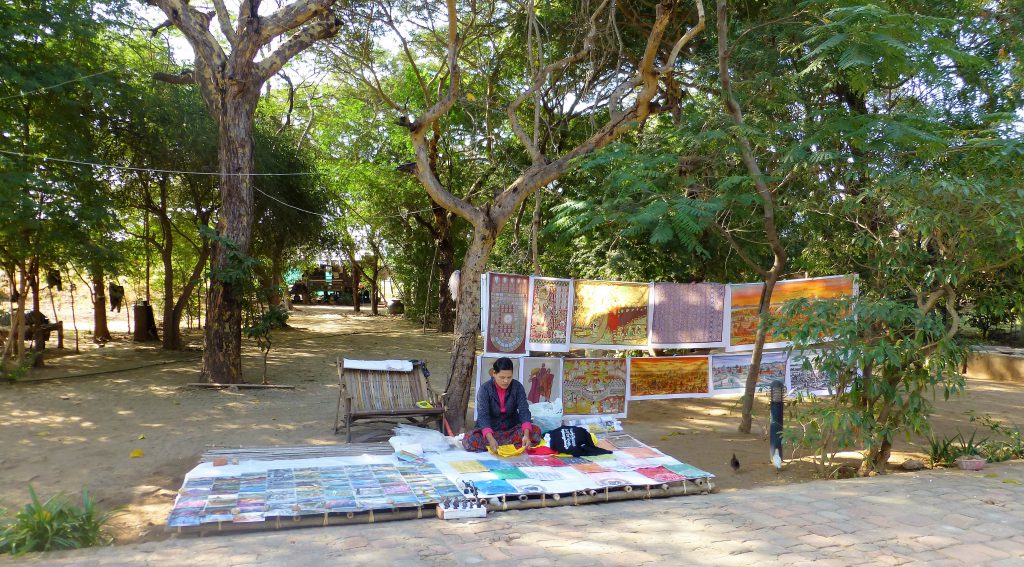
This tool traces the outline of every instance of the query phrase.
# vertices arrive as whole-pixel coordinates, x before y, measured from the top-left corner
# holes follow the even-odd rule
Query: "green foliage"
[[[855,447],[864,451],[867,468],[882,471],[895,435],[927,435],[929,431],[927,417],[932,409],[931,399],[939,392],[946,398],[963,390],[964,379],[960,372],[967,349],[952,336],[940,312],[922,310],[913,305],[885,298],[861,297],[856,302],[795,300],[786,304],[772,325],[773,330],[793,339],[796,349],[805,349],[827,337],[835,339],[822,352],[818,361],[823,372],[829,375],[834,396],[829,400],[812,399],[807,403],[794,405],[792,411],[797,423],[789,437],[814,450],[815,454],[826,455],[839,448]],[[813,434],[804,433],[807,427]]]
[[[42,502],[31,485],[29,489],[31,501],[12,517],[4,519],[0,531],[0,552],[16,555],[37,551],[48,551],[89,547],[108,544],[113,540],[105,531],[105,526],[113,514],[109,512],[100,512],[86,489],[82,489],[82,506],[75,505],[62,495],[56,495]]]
[[[267,384],[267,359],[272,346],[272,331],[285,327],[289,314],[286,308],[281,305],[270,305],[264,310],[257,312],[251,309],[246,313],[246,323],[243,328],[243,333],[247,337],[255,340],[263,355],[263,383]]]

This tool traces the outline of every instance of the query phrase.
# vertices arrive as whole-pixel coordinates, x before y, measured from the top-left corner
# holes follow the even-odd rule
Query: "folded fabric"
[[[545,446],[538,446],[529,449],[525,452],[530,455],[553,455],[557,453],[549,447]]]
[[[344,369],[352,369],[378,371],[396,371],[409,372],[413,370],[413,365],[412,361],[406,360],[375,360],[371,361],[365,360],[354,360],[344,359]]]
[[[488,448],[489,452],[503,458],[513,457],[519,455],[524,451],[524,447],[510,444],[500,445],[496,453],[489,445]]]

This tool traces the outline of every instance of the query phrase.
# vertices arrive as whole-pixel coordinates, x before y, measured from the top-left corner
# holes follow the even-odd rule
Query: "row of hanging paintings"
[[[563,414],[568,417],[595,415],[625,418],[629,400],[688,398],[743,393],[750,362],[750,354],[717,354],[706,355],[663,357],[593,358],[531,357],[513,358],[513,376],[523,384],[530,403],[562,401]],[[774,380],[782,380],[791,396],[800,393],[826,395],[830,393],[830,380],[817,363],[818,351],[773,351],[763,353],[757,390],[766,391]],[[488,371],[498,357],[483,355],[477,359],[477,388],[489,378]]]
[[[495,273],[482,275],[482,325],[486,355],[525,356],[533,352],[567,352],[571,349],[722,348],[732,351],[750,350],[753,344],[758,322],[758,308],[763,284],[673,283],[641,283],[577,280]],[[775,314],[785,302],[794,299],[830,299],[851,298],[857,295],[856,276],[847,275],[779,281],[772,294],[770,309]],[[780,348],[788,344],[777,337],[768,336],[767,348]]]

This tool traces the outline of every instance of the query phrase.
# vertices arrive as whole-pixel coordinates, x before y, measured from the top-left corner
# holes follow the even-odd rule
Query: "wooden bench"
[[[44,336],[43,343],[49,341],[50,335],[53,331],[57,331],[58,340],[57,349],[64,349],[64,334],[63,321],[59,321],[55,323],[40,324],[38,331]],[[11,326],[0,326],[0,349],[4,346],[5,342],[9,339],[11,332]],[[26,322],[24,340],[29,341],[33,341],[37,330],[36,326]]]
[[[406,420],[414,424],[422,426],[435,422],[440,429],[445,408],[444,401],[445,393],[437,394],[429,387],[425,362],[396,360],[384,361],[369,361],[349,360],[338,358],[337,365],[340,389],[334,431],[336,435],[343,426],[346,431],[346,441],[351,443],[351,429],[354,422],[362,420],[370,422],[377,421],[392,422]],[[427,402],[433,407],[421,407],[420,402]]]

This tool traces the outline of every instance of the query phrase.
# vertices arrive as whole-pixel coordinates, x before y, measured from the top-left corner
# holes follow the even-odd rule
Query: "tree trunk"
[[[272,253],[270,271],[269,298],[269,304],[273,306],[281,305],[282,300],[281,290],[283,278],[282,269],[282,261],[283,251],[276,250]]]
[[[751,365],[748,371],[745,387],[745,392],[742,402],[742,411],[739,432],[744,433],[750,433],[752,425],[752,414],[754,398],[764,346],[767,336],[767,329],[763,318],[768,314],[771,302],[771,296],[779,276],[773,269],[769,274],[762,291],[762,295],[759,304],[759,321],[753,350],[751,356]]]
[[[879,474],[885,474],[892,447],[891,441],[884,438],[880,445],[871,449],[859,472],[862,476],[866,476],[873,471]]]
[[[163,332],[162,349],[167,350],[179,350],[181,346],[179,323],[180,323],[180,313],[175,314],[173,251],[173,229],[168,215],[167,176],[163,175],[160,180],[160,194],[159,211],[156,216],[161,228],[161,237],[160,254],[164,272],[163,315]]]
[[[94,325],[93,342],[102,344],[111,340],[111,336],[107,325],[106,306],[106,291],[104,271],[101,265],[95,265],[92,271],[92,276],[94,292],[93,295]]]
[[[379,315],[379,304],[378,300],[379,288],[379,257],[375,255],[373,262],[371,282],[370,298],[371,306],[371,313],[374,317]]]
[[[484,235],[478,230],[474,230],[473,238],[466,253],[462,267],[459,297],[460,301],[456,312],[451,359],[451,372],[447,388],[448,396],[446,417],[451,428],[456,432],[464,431],[468,405],[471,394],[471,386],[474,380],[474,366],[480,319],[481,298],[480,293],[480,278],[486,267],[487,260],[497,238],[497,228]]]
[[[28,289],[28,275],[23,265],[16,268],[10,268],[7,272],[9,276],[12,290],[12,297],[17,296],[18,298],[13,307],[13,312],[11,316],[11,327],[9,336],[3,350],[3,354],[0,358],[0,368],[6,372],[11,358],[14,359],[13,368],[19,367],[22,363],[26,354],[23,341],[25,330],[25,311]],[[20,285],[18,280],[20,275]]]
[[[224,276],[239,269],[232,260],[233,253],[247,255],[249,250],[253,218],[253,189],[250,175],[253,171],[253,125],[255,105],[260,91],[256,88],[247,93],[229,89],[223,99],[223,112],[219,119],[219,162],[222,176],[220,186],[221,206],[217,232],[221,239],[212,243],[211,276],[202,376],[207,382],[230,383],[242,383],[241,354],[241,335],[243,292],[238,282],[225,281]],[[252,276],[244,273],[243,278]]]
[[[357,313],[361,311],[361,304],[358,287],[360,282],[360,269],[354,255],[349,253],[350,263],[351,284],[352,292],[353,310]]]
[[[452,223],[448,212],[435,203],[433,212],[437,251],[437,263],[439,282],[438,295],[439,331],[443,333],[454,332],[456,303],[452,296],[448,281],[455,269],[455,247],[452,232]]]

